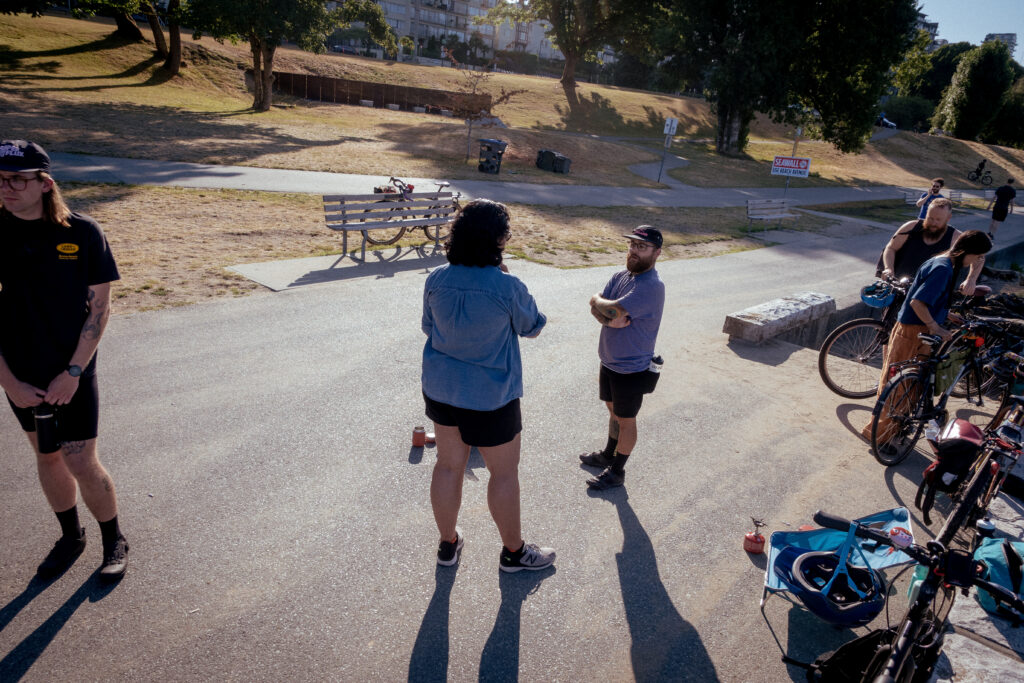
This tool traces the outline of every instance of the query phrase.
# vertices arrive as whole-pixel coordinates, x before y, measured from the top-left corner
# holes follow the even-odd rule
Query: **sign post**
[[[664,127],[665,140],[663,150],[662,160],[657,181],[660,183],[663,170],[668,149],[671,147],[672,138],[676,132],[678,123],[678,119],[674,118],[667,118]]]
[[[811,162],[811,158],[807,158],[792,156],[775,156],[771,172],[771,175],[778,175],[786,177],[786,184],[784,192],[784,196],[788,192],[789,182],[791,177],[801,177],[805,178],[809,177],[809,170]]]

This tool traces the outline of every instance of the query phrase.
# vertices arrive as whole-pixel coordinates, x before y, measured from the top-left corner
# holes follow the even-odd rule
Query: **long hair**
[[[947,256],[952,260],[954,267],[958,267],[962,266],[964,257],[968,255],[982,255],[988,253],[992,247],[992,240],[984,233],[977,230],[971,230],[961,234],[953,243],[949,249],[941,255]]]
[[[41,181],[52,180],[51,190],[42,194],[43,214],[43,220],[64,227],[70,227],[70,221],[71,211],[65,202],[55,180],[48,173],[41,171],[36,171],[36,178]],[[9,212],[0,201],[0,210],[5,214]]]
[[[487,266],[497,266],[501,264],[503,248],[499,246],[499,242],[508,231],[510,216],[506,205],[487,199],[476,199],[462,206],[452,225],[451,236],[446,245],[447,260],[450,264],[482,267]]]

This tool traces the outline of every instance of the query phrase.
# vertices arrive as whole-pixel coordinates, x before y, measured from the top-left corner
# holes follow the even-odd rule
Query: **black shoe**
[[[457,563],[464,545],[464,537],[460,528],[456,527],[456,542],[444,541],[440,541],[437,553],[437,564],[443,566],[451,566]]]
[[[110,581],[117,580],[123,577],[127,569],[128,562],[127,557],[129,546],[126,540],[123,536],[119,536],[114,546],[109,553],[105,551],[103,560],[99,573],[101,579]]]
[[[37,576],[43,579],[47,579],[55,577],[67,570],[84,550],[86,544],[85,529],[81,528],[79,537],[72,537],[62,536],[37,568]]]
[[[603,451],[595,451],[588,454],[581,454],[579,458],[582,464],[588,466],[593,467],[604,468],[609,467],[612,463],[612,458],[607,457]]]
[[[593,489],[600,490],[623,486],[625,478],[625,472],[616,472],[610,467],[606,467],[598,476],[588,479],[586,484]]]

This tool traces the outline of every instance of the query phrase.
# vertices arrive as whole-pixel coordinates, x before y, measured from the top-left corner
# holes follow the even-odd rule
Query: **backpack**
[[[974,553],[974,561],[981,565],[979,575],[983,579],[1007,589],[1020,596],[1024,590],[1024,542],[1006,539],[986,538]],[[975,596],[980,605],[987,611],[1009,617],[1019,624],[1023,615],[1001,603],[990,593],[979,587],[975,592]]]
[[[925,524],[931,524],[930,512],[934,504],[935,493],[939,491],[950,493],[956,490],[968,475],[971,466],[981,449],[984,434],[978,427],[963,419],[956,419],[947,424],[938,437],[937,459],[924,470],[923,477],[915,498],[915,506],[922,511]]]

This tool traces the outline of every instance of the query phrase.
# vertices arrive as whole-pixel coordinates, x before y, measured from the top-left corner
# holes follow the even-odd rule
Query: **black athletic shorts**
[[[436,401],[424,395],[426,416],[439,426],[458,426],[463,443],[471,446],[482,447],[494,447],[510,442],[522,431],[520,402],[518,398],[495,410],[489,411],[479,411],[460,408]]]
[[[1002,222],[1006,220],[1008,213],[1008,206],[1006,207],[994,208],[992,214],[992,219],[998,222]]]
[[[636,417],[641,407],[645,390],[648,385],[647,370],[635,373],[618,373],[609,369],[602,364],[600,368],[599,379],[599,396],[602,401],[611,402],[613,414],[617,417],[632,418]]]
[[[99,400],[96,372],[85,372],[80,377],[78,388],[68,405],[55,406],[57,437],[59,443],[90,440],[98,436]],[[17,408],[8,396],[8,401],[25,432],[36,432],[33,408]]]

